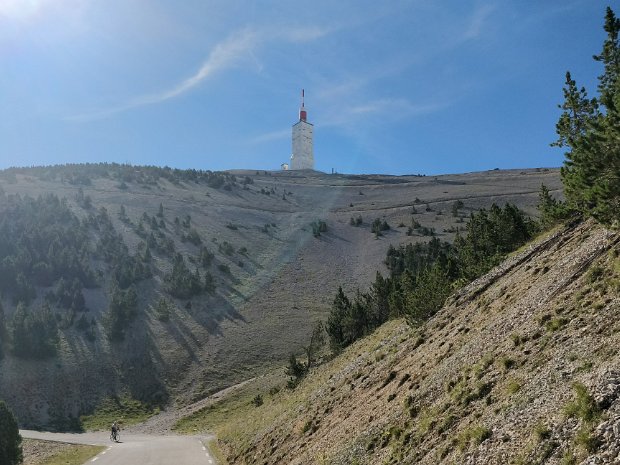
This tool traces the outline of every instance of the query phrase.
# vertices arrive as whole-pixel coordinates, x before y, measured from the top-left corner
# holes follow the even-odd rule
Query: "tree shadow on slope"
[[[162,406],[168,401],[169,395],[163,376],[163,369],[166,365],[165,360],[157,346],[154,337],[147,324],[136,325],[133,334],[123,342],[121,347],[115,348],[124,352],[120,359],[119,366],[123,383],[129,391],[133,399],[139,400],[153,406]]]
[[[188,313],[195,322],[207,330],[210,335],[222,335],[221,324],[224,321],[236,322],[239,321],[245,323],[246,321],[243,315],[223,296],[219,294],[208,302],[200,302],[193,306],[191,312]],[[244,300],[246,300],[245,296],[231,287],[227,290],[232,294],[236,294]]]

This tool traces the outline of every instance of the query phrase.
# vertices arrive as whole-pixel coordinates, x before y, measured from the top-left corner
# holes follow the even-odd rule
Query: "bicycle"
[[[112,431],[110,434],[110,440],[114,442],[120,442],[120,431]]]

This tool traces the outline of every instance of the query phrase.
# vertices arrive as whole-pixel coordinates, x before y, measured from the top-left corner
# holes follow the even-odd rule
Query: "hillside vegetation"
[[[312,370],[296,389],[263,394],[264,404],[243,410],[243,414],[213,425],[222,445],[228,449],[231,463],[334,463],[419,463],[560,464],[579,463],[587,457],[601,456],[610,464],[619,460],[615,425],[620,423],[620,376],[617,350],[620,331],[617,316],[620,306],[620,234],[589,223],[563,227],[528,246],[450,298],[444,307],[426,323],[414,329],[400,319],[383,326],[374,334],[351,345],[336,359]]]
[[[144,404],[138,410],[144,413],[173,403],[184,404],[285,363],[291,352],[300,353],[317,320],[325,320],[339,285],[348,293],[367,289],[378,271],[389,272],[384,262],[389,247],[426,242],[432,237],[450,242],[469,220],[470,213],[507,201],[534,215],[543,182],[556,197],[559,186],[558,170],[495,171],[448,176],[350,176],[303,172],[242,172],[228,173],[104,164],[11,169],[0,172],[0,315],[1,361],[0,396],[10,405],[22,425],[80,429],[80,416],[93,413],[97,406]]]

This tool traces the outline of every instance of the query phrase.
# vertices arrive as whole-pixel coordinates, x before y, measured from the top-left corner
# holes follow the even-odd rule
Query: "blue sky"
[[[101,161],[217,170],[245,168],[270,170],[287,161],[291,151],[291,125],[297,121],[300,89],[305,87],[308,118],[315,126],[315,161],[318,170],[348,173],[429,174],[464,172],[497,168],[559,166],[564,158],[561,150],[552,148],[566,70],[593,94],[600,68],[591,55],[599,53],[604,39],[603,20],[607,4],[620,14],[618,3],[593,0],[421,0],[351,1],[125,0],[0,0],[0,167]]]

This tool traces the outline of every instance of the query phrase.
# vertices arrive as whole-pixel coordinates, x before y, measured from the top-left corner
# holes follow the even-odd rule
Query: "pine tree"
[[[22,439],[19,433],[18,425],[16,420],[12,413],[7,406],[4,401],[0,401],[0,464],[5,465],[17,465],[22,463],[23,455],[21,443]]]
[[[37,311],[29,310],[21,301],[17,306],[12,318],[11,331],[11,337],[13,345],[13,351],[16,356],[26,358],[36,358],[40,359],[56,355],[56,353],[59,337],[56,319],[46,303]]]
[[[121,221],[126,222],[128,221],[128,218],[126,214],[126,210],[124,206],[124,205],[121,204],[118,215],[118,217]]]
[[[332,350],[336,351],[345,346],[344,321],[351,309],[351,303],[340,286],[334,300],[330,314],[327,321],[326,331],[329,337]]]
[[[323,322],[319,321],[314,325],[310,340],[308,347],[304,347],[307,357],[307,362],[306,367],[308,369],[314,365],[317,359],[317,355],[325,343],[325,338],[324,336],[325,332]]]
[[[585,88],[579,89],[568,72],[564,92],[565,103],[560,107],[563,111],[555,128],[559,138],[553,145],[570,149],[566,153],[566,160],[561,172],[566,197],[570,206],[583,213],[591,216],[605,224],[612,224],[620,221],[620,45],[619,41],[620,21],[608,6],[606,13],[604,30],[608,33],[601,54],[593,56],[595,60],[603,64],[603,74],[598,77],[599,83],[598,88],[599,98],[589,99]]]
[[[4,310],[0,299],[0,361],[4,355],[4,345],[6,341],[7,335],[6,324]]]

